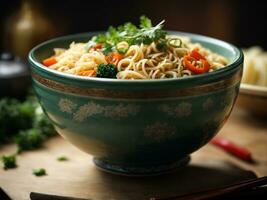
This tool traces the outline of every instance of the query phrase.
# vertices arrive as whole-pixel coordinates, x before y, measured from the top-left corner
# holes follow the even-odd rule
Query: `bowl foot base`
[[[163,174],[172,172],[173,171],[188,164],[190,160],[190,156],[188,156],[173,163],[167,163],[159,165],[139,166],[132,166],[116,164],[112,163],[108,161],[96,158],[93,158],[93,161],[95,164],[100,170],[108,172],[114,174],[129,176],[150,176]]]

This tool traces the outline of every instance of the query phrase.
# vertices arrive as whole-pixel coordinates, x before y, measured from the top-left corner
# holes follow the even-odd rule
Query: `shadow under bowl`
[[[199,42],[205,47],[226,57],[231,62],[227,67],[210,73],[194,76],[175,79],[155,80],[125,80],[83,77],[61,73],[43,66],[40,61],[52,55],[53,47],[66,48],[72,41],[87,42],[96,32],[82,34],[72,35],[54,39],[41,44],[34,48],[29,55],[29,61],[31,65],[33,85],[44,111],[53,122],[58,133],[80,149],[94,156],[95,163],[100,167],[109,171],[130,175],[148,175],[166,172],[186,163],[189,155],[207,143],[219,130],[229,116],[238,93],[242,73],[243,55],[239,49],[228,43],[215,39],[203,36],[180,32],[170,32],[173,34],[191,37],[192,42]]]

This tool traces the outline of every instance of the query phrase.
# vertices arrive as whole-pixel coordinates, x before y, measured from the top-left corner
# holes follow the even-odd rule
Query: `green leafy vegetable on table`
[[[56,133],[50,120],[46,117],[41,108],[35,96],[29,95],[25,101],[21,102],[15,99],[9,98],[4,98],[0,100],[0,145],[5,143],[14,141],[17,144],[19,152],[26,150],[30,150],[35,149],[41,147],[44,141],[48,138]]]
[[[15,137],[15,141],[18,146],[18,152],[20,152],[26,150],[31,150],[35,149],[40,148],[45,139],[45,135],[40,131],[42,130],[31,128],[33,129],[21,130]]]
[[[69,159],[65,156],[60,156],[56,159],[59,161],[67,161]]]
[[[3,167],[5,170],[15,168],[17,167],[16,160],[16,155],[4,156],[6,155],[2,156]]]
[[[46,170],[43,168],[36,168],[38,169],[33,169],[33,171],[32,171],[35,176],[42,176],[47,175]]]
[[[28,107],[28,104],[24,103],[20,103],[17,99],[3,98],[5,99],[0,100],[0,144],[2,143],[9,142],[14,135],[20,130],[27,129],[31,127],[32,122],[34,114],[34,110],[32,107]]]

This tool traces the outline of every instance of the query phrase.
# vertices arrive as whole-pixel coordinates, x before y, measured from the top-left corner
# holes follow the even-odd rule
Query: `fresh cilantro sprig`
[[[128,39],[132,39],[133,44],[139,44],[143,43],[146,44],[150,44],[153,42],[157,42],[161,39],[165,40],[166,36],[166,31],[162,30],[163,25],[165,21],[164,20],[154,27],[150,26],[146,26],[150,24],[145,23],[144,25],[141,24],[140,26],[144,28],[139,29],[138,33],[137,33],[134,35],[126,35],[125,37],[126,41]],[[147,27],[144,27],[145,26]]]
[[[129,22],[116,28],[112,26],[110,27],[109,28],[106,34],[100,34],[96,36],[93,37],[87,44],[85,48],[88,49],[99,43],[103,44],[102,50],[104,54],[108,54],[112,51],[116,50],[116,44],[122,41],[126,41],[129,45],[145,43],[143,44],[150,44],[153,42],[160,43],[162,47],[163,46],[165,46],[161,43],[167,43],[166,38],[167,32],[162,29],[165,21],[164,20],[155,26],[152,26],[152,23],[150,19],[145,16],[141,16],[140,19],[140,23],[139,27],[138,27],[133,24]]]
[[[143,28],[151,28],[152,27],[152,23],[150,19],[147,17],[143,15],[143,16],[140,17],[140,27]]]

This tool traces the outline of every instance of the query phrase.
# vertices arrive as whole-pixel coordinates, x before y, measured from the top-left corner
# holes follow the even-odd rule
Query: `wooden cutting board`
[[[60,137],[55,137],[48,141],[42,149],[23,153],[17,157],[18,168],[5,171],[6,170],[0,169],[0,185],[8,194],[13,200],[29,200],[29,192],[37,192],[76,197],[87,198],[94,200],[144,200],[154,196],[161,197],[176,195],[181,193],[199,190],[221,186],[249,178],[255,177],[255,173],[259,176],[267,175],[267,124],[256,121],[249,121],[239,112],[235,111],[220,133],[224,137],[229,138],[235,142],[249,148],[257,161],[256,165],[247,164],[229,155],[217,148],[211,145],[207,145],[203,148],[192,155],[191,162],[187,167],[180,169],[173,173],[159,176],[137,178],[114,175],[103,172],[97,169],[92,162],[92,157],[82,152]],[[37,177],[32,174],[32,169],[41,167],[47,169],[47,175],[42,177]],[[0,155],[12,153],[16,151],[15,145],[8,145],[0,148]],[[62,162],[57,161],[57,156],[66,155],[70,160]]]

